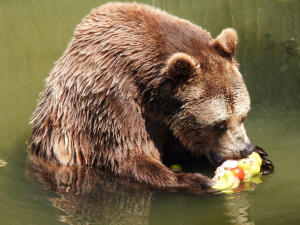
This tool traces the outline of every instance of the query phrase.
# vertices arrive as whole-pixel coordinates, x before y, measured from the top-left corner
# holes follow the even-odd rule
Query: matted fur
[[[140,182],[144,182],[157,187],[169,187],[188,188],[194,192],[212,186],[212,180],[201,174],[175,174],[162,164],[161,155],[169,131],[196,155],[208,154],[209,150],[219,151],[224,158],[238,158],[240,152],[249,142],[244,130],[242,122],[250,108],[250,99],[234,58],[234,53],[237,37],[233,29],[225,30],[215,41],[207,31],[187,21],[170,15],[152,7],[138,4],[110,3],[93,10],[77,27],[73,38],[64,54],[57,62],[46,82],[45,89],[42,94],[32,120],[32,133],[28,142],[33,154],[66,166],[74,165],[103,168],[116,174]],[[223,134],[213,128],[222,121],[227,121],[238,137]],[[237,146],[231,141],[243,139]],[[216,146],[219,138],[225,146]]]

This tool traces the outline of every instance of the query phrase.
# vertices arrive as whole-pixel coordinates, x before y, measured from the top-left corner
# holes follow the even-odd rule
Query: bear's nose
[[[241,157],[244,158],[251,154],[255,148],[256,146],[254,144],[250,143],[246,148],[241,151],[240,152]]]

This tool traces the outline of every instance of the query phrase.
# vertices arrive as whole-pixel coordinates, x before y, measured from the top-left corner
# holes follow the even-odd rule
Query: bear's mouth
[[[208,157],[211,163],[217,166],[221,165],[226,159],[225,159],[216,153],[212,151],[210,151]]]

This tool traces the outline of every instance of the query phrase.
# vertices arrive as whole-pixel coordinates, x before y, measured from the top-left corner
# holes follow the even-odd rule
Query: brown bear
[[[205,155],[214,163],[218,164],[227,159],[238,159],[248,155],[256,148],[247,137],[243,123],[250,108],[249,95],[234,56],[238,37],[234,29],[226,29],[215,39],[205,30],[187,21],[173,16],[152,7],[133,3],[110,3],[93,10],[77,27],[73,38],[63,56],[59,59],[47,80],[32,120],[32,133],[28,142],[33,154],[65,166],[84,166],[101,168],[128,179],[149,184],[155,187],[174,188],[196,192],[210,187],[214,183],[211,179],[199,173],[174,173],[162,163],[161,158],[169,132],[196,156]]]

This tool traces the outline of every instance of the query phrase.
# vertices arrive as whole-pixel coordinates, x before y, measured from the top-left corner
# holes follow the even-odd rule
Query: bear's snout
[[[253,152],[256,147],[257,146],[251,143],[250,142],[243,150],[237,151],[228,151],[227,149],[227,154],[223,151],[209,151],[208,157],[211,163],[218,166],[219,165],[221,165],[225,160],[232,159],[237,159],[244,158],[248,156]]]
[[[254,150],[256,146],[257,145],[255,145],[252,143],[250,143],[246,148],[241,151],[240,152],[241,157],[244,158],[250,155]]]

